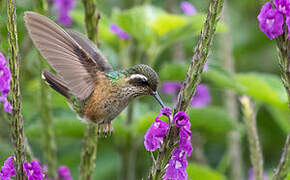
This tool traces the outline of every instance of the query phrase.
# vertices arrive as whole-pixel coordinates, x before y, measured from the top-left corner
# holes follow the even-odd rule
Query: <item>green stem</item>
[[[58,178],[57,177],[57,155],[55,139],[53,127],[52,111],[51,104],[51,95],[50,90],[42,79],[41,77],[42,71],[43,69],[48,68],[41,56],[39,54],[40,64],[39,62],[40,70],[39,80],[40,84],[40,111],[42,122],[42,129],[43,135],[42,133],[43,142],[42,144],[44,152],[44,156],[45,156],[48,169],[47,176],[48,177],[54,179]],[[47,5],[46,0],[37,0],[35,6],[36,4],[36,10],[40,13],[44,15],[47,14]]]
[[[128,137],[127,143],[126,144],[122,144],[120,148],[121,160],[121,164],[122,164],[121,168],[121,172],[120,179],[123,180],[135,180],[135,169],[136,155],[137,147],[136,147],[134,142],[131,133]]]
[[[282,82],[285,88],[288,98],[288,106],[290,110],[290,42],[288,38],[288,33],[289,35],[288,29],[286,23],[283,26],[284,33],[276,38],[276,42],[278,49],[279,63],[281,72],[281,76]],[[272,0],[272,4],[274,5],[273,0]],[[284,16],[284,21],[286,20]]]
[[[288,98],[288,106],[290,109],[290,54],[290,44],[288,40],[288,39],[285,40],[283,37],[279,37],[277,40],[278,51],[279,57],[279,63],[281,72],[281,76],[282,82],[285,88]]]
[[[282,155],[279,163],[276,169],[275,170],[274,175],[272,179],[275,180],[281,180],[286,179],[287,175],[290,171],[290,135],[288,135],[286,139],[285,145],[284,146]]]
[[[187,76],[179,93],[178,97],[178,101],[173,114],[180,111],[186,111],[189,104],[197,86],[200,81],[203,68],[207,58],[210,46],[212,42],[215,32],[217,23],[219,20],[219,16],[221,12],[223,4],[223,0],[211,0],[209,6],[207,17],[201,32],[199,41],[197,46],[195,49],[192,61],[187,72]],[[165,166],[167,164],[175,145],[177,141],[178,133],[178,128],[171,126],[164,140],[156,159],[157,162],[155,166],[152,166],[148,179],[160,179],[163,175]]]
[[[288,107],[290,110],[290,42],[288,38],[289,30],[286,24],[284,24],[283,29],[284,29],[284,33],[276,39],[276,41],[278,49],[279,62],[281,73],[281,79],[286,91],[288,98]],[[289,140],[290,138],[290,134],[288,133],[287,139],[285,144],[283,153],[279,164],[275,171],[275,173],[273,179],[276,180],[285,179],[287,175],[288,174],[286,173],[290,171],[290,144]],[[272,0],[272,4],[274,5],[273,0]],[[284,19],[285,21],[285,16]]]
[[[241,105],[242,103],[244,119],[245,127],[249,143],[250,151],[250,156],[254,171],[254,176],[256,180],[263,180],[263,161],[262,152],[259,140],[256,123],[256,119],[253,105],[250,100],[248,96],[244,96],[240,98]]]
[[[42,144],[43,145],[44,153],[46,160],[48,169],[47,176],[50,178],[56,179],[57,175],[57,152],[56,148],[55,137],[53,127],[52,111],[51,106],[51,95],[50,90],[41,78],[40,79],[40,86],[41,90],[40,95],[40,101],[42,125],[43,139],[44,140]],[[44,61],[40,58],[42,62],[41,63],[41,69],[45,68]]]
[[[241,133],[236,129],[230,131],[227,135],[228,143],[229,160],[231,165],[230,168],[230,175],[231,179],[236,180],[241,180],[243,179],[242,174],[242,170],[243,164],[241,152]],[[223,65],[227,71],[231,73],[235,73],[235,66],[234,62],[235,62],[232,52],[232,48],[231,29],[229,28],[228,32],[221,35],[220,44],[222,57],[223,61]],[[224,96],[225,94],[225,105],[228,113],[232,118],[235,124],[239,123],[238,122],[238,109],[237,98],[235,92],[231,90],[226,90]],[[222,14],[223,22],[229,25],[229,19],[227,1],[225,0],[224,5],[224,9]],[[226,42],[228,43],[223,43]]]
[[[90,180],[92,176],[93,171],[95,168],[95,163],[97,151],[97,144],[98,140],[97,139],[96,124],[92,123],[88,123],[87,128],[85,134],[82,151],[80,167],[80,172],[79,179],[82,180]],[[97,34],[98,34],[98,30],[97,28],[100,16],[98,14],[96,9],[97,5],[96,4],[96,0],[82,0],[85,12],[85,24],[88,38],[98,45]]]
[[[120,148],[121,162],[122,165],[121,170],[121,179],[124,180],[134,180],[135,178],[135,171],[136,151],[136,144],[132,133],[129,133],[127,137],[126,142],[125,144],[120,144]],[[134,102],[131,102],[128,106],[127,110],[127,114],[126,119],[125,126],[130,126],[131,122],[132,123],[134,111]]]
[[[92,177],[93,170],[95,169],[95,163],[97,151],[97,141],[96,124],[92,123],[88,123],[84,139],[83,147],[82,151],[80,167],[80,173],[79,180],[90,180]]]
[[[17,180],[26,180],[26,177],[23,170],[23,164],[25,160],[25,144],[23,119],[21,113],[21,100],[19,82],[19,56],[18,39],[17,30],[16,11],[15,0],[7,0],[7,19],[8,17],[7,26],[8,34],[9,50],[10,56],[9,61],[10,69],[12,77],[11,82],[12,106],[13,107],[11,119],[11,127],[12,141],[14,146],[15,162],[15,171]]]
[[[98,28],[97,28],[100,16],[99,15],[96,9],[97,6],[96,1],[97,0],[82,0],[83,6],[84,6],[85,14],[85,24],[88,38],[94,42],[94,43],[98,44]]]
[[[135,2],[134,4],[134,0],[122,0],[121,3],[121,8],[124,9],[128,9],[134,6]]]

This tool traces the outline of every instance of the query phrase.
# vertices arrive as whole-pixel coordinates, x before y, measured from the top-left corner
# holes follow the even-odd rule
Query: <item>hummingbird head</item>
[[[159,102],[162,107],[164,107],[164,105],[161,99],[158,94],[157,89],[159,82],[159,78],[156,72],[149,66],[147,65],[141,64],[132,67],[126,70],[127,82],[131,89],[134,89],[136,95],[150,95],[154,96],[157,101]]]

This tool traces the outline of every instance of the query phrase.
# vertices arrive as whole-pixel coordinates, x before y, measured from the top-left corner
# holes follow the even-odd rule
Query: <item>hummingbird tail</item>
[[[67,86],[66,82],[65,82],[60,78],[47,70],[43,70],[42,75],[42,77],[48,85],[56,91],[61,94],[68,99],[69,99],[69,88],[68,90]]]

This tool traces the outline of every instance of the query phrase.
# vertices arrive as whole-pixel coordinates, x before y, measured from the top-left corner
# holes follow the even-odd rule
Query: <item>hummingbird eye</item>
[[[143,78],[141,81],[142,85],[146,85],[149,86],[149,84],[147,80],[143,80]]]
[[[144,83],[148,83],[147,80],[148,79],[141,79],[141,82]]]
[[[129,81],[130,83],[135,85],[138,86],[149,86],[149,84],[147,79],[148,78],[141,74],[134,74],[130,76],[130,80]]]
[[[149,86],[149,84],[147,80],[148,79],[141,78],[143,79],[138,79],[138,81],[137,81],[139,85],[144,86]]]

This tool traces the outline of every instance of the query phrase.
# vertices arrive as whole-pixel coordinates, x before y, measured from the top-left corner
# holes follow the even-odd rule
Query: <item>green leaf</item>
[[[140,42],[144,44],[145,47],[148,47],[151,41],[152,37],[152,31],[148,26],[148,24],[151,24],[157,16],[164,13],[164,11],[158,8],[152,6],[146,5],[148,6],[137,6],[131,9],[123,11],[114,10],[112,16],[112,20],[115,22],[123,29]]]
[[[154,22],[151,24],[148,25],[152,28],[153,32],[154,31],[160,36],[162,36],[166,34],[170,31],[184,26],[187,24],[187,20],[186,20],[185,16],[179,15],[171,14],[165,13],[167,14],[163,14],[156,18]]]
[[[184,40],[184,39],[193,37],[200,34],[202,28],[204,24],[206,18],[206,14],[197,14],[193,16],[189,16],[175,15],[168,14],[169,18],[163,18],[163,23],[159,23],[160,29],[164,28],[163,27],[163,26],[167,27],[171,27],[172,28],[167,30],[168,33],[164,34],[159,34],[163,36],[159,39],[161,39],[159,43],[164,49],[173,43],[178,40]],[[217,33],[221,33],[226,31],[227,29],[225,25],[221,23],[218,23],[217,28]],[[180,24],[176,23],[174,23],[177,19],[181,19],[182,18],[181,22]],[[170,16],[174,16],[171,21]],[[186,21],[185,25],[183,22],[186,20]],[[168,25],[167,26],[163,25],[164,24]]]
[[[186,75],[187,70],[188,66],[184,64],[172,63],[173,64],[167,63],[169,64],[164,64],[162,68],[159,73],[160,79],[163,81],[183,81]]]
[[[289,124],[290,116],[290,111],[288,109],[284,110],[285,109],[280,109],[274,106],[267,106],[267,108],[272,115],[276,122],[285,133],[286,134],[288,134],[290,131],[290,122]]]
[[[287,99],[285,90],[279,77],[274,75],[262,73],[240,73],[235,76],[239,83],[240,83],[246,88],[244,92],[246,94],[259,101],[270,104],[283,109],[288,109],[287,104]]]
[[[188,110],[188,114],[190,118],[191,125],[191,129],[192,129],[196,130],[205,134],[209,137],[214,136],[214,137],[227,135],[226,134],[227,132],[238,126],[233,122],[235,122],[228,114],[223,108],[219,107],[211,106],[207,106],[209,107],[199,108],[191,108]]]
[[[206,166],[194,164],[195,163],[190,163],[187,168],[187,171],[189,179],[196,180],[226,180],[226,178],[225,176],[210,168]]]
[[[85,123],[84,123],[79,120],[75,118],[67,119],[69,118],[54,118],[53,127],[55,134],[56,137],[60,136],[63,137],[82,138],[83,136],[84,131],[85,127]],[[32,137],[37,137],[41,136],[42,132],[42,126],[40,123],[36,123],[36,124],[31,125],[27,128],[26,133],[27,136]]]
[[[151,125],[155,119],[158,114],[158,113],[149,112],[149,113],[144,114],[141,118],[137,119],[135,123],[134,124],[134,128],[136,132],[136,136],[143,136],[148,129]]]
[[[223,88],[231,89],[235,90],[238,94],[245,94],[250,96],[254,99],[277,107],[285,110],[288,109],[287,104],[287,99],[285,90],[279,77],[275,75],[263,73],[255,73],[257,72],[232,74],[226,71],[219,67],[214,67],[210,66],[209,70],[204,73],[204,77],[217,85],[218,87]]]
[[[207,71],[203,73],[203,77],[204,77],[212,82],[217,86],[221,88],[233,89],[237,92],[242,93],[246,90],[245,89],[237,80],[234,75],[217,66],[213,66],[212,65],[208,66],[210,67]]]
[[[286,180],[290,180],[290,173],[288,173],[286,179]]]
[[[73,9],[75,10],[71,11],[71,16],[74,21],[80,24],[83,24],[84,23],[85,15],[83,11],[79,9]]]

